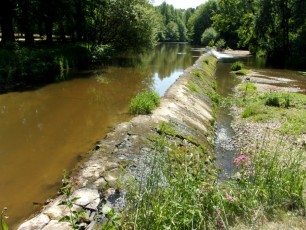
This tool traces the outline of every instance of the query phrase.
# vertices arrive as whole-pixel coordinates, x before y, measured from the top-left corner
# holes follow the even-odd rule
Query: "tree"
[[[171,6],[165,2],[164,1],[161,5],[156,7],[156,8],[159,13],[162,20],[161,30],[158,37],[160,41],[186,41],[187,39],[186,17],[190,17],[191,11],[191,9],[187,11],[185,10],[179,9],[175,9],[172,4]],[[186,15],[186,12],[188,12],[188,15]]]
[[[205,46],[212,45],[214,45],[217,38],[218,34],[215,30],[214,28],[210,27],[206,29],[203,33],[201,37],[201,44]]]
[[[92,3],[89,7],[88,13],[86,20],[88,27],[89,40],[93,41],[96,44],[108,44],[118,49],[132,49],[149,48],[155,45],[158,31],[159,31],[159,20],[155,10],[146,0],[101,0],[103,1]]]
[[[211,17],[213,16],[214,12],[216,9],[217,5],[215,0],[210,0],[207,2],[199,6],[194,13],[189,19],[187,24],[188,32],[188,37],[191,42],[195,44],[201,44],[201,37],[203,33],[207,28],[211,27],[212,22]]]

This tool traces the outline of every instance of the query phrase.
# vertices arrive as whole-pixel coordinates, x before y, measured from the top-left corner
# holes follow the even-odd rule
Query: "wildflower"
[[[227,191],[225,191],[226,199],[226,200],[231,201],[233,199],[231,195],[229,195]]]
[[[247,163],[247,157],[245,155],[241,155],[237,157],[233,160],[233,164],[237,167],[239,167],[241,165],[245,165],[246,161]]]

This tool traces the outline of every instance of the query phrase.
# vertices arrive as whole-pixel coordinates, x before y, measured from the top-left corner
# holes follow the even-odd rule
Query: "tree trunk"
[[[52,34],[53,36],[53,20],[49,17],[47,17],[45,21],[45,25],[47,40],[46,39],[47,43],[51,44],[53,41]]]
[[[1,43],[3,44],[7,42],[11,42],[15,41],[13,26],[13,5],[12,1],[1,1],[0,6],[0,23],[1,27],[2,35]]]
[[[24,0],[23,3],[22,11],[23,21],[25,36],[25,44],[28,45],[32,45],[34,44],[33,27],[33,21],[30,15],[30,1],[28,0]]]

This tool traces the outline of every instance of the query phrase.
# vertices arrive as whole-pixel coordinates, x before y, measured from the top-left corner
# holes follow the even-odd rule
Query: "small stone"
[[[100,178],[94,182],[94,185],[99,189],[100,189],[105,187],[107,183],[104,178]]]

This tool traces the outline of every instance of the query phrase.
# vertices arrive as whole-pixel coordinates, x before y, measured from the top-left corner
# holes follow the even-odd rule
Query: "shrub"
[[[114,49],[109,45],[95,45],[91,50],[91,61],[95,63],[97,63],[109,58],[113,55]]]
[[[129,105],[129,109],[130,113],[135,114],[150,114],[160,103],[160,99],[158,94],[154,91],[147,91],[145,92],[139,93],[137,96],[132,99]]]
[[[280,107],[280,102],[278,97],[276,96],[271,96],[267,98],[265,102],[265,105],[268,106]]]
[[[225,40],[223,39],[218,40],[215,44],[216,48],[218,51],[222,51],[224,48],[226,44]]]
[[[232,71],[236,71],[241,70],[244,66],[244,64],[242,62],[238,61],[236,62],[231,65],[231,69]]]

